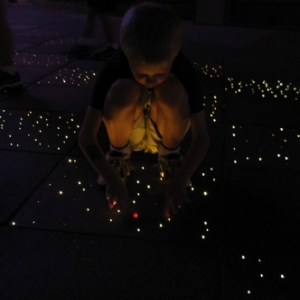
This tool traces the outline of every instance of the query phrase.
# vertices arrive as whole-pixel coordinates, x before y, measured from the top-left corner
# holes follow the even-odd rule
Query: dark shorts
[[[103,12],[111,12],[115,10],[118,2],[120,0],[87,0],[87,5],[88,7],[96,10],[96,11]]]

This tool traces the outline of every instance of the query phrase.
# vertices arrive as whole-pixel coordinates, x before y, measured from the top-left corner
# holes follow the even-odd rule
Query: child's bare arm
[[[204,158],[208,150],[210,142],[210,138],[207,129],[204,111],[192,115],[190,119],[191,124],[192,140],[189,150],[180,168],[173,178],[174,182],[176,182],[180,185],[181,182],[187,182],[188,180],[193,174],[199,166]]]
[[[128,194],[126,189],[119,175],[109,162],[107,160],[98,142],[97,138],[97,134],[100,126],[102,122],[102,114],[100,110],[92,108],[93,107],[89,106],[86,113],[85,117],[78,136],[79,145],[88,160],[93,167],[106,181],[107,185],[107,189],[106,189],[108,201],[111,207],[115,201],[122,205],[126,205],[126,202],[128,202]]]

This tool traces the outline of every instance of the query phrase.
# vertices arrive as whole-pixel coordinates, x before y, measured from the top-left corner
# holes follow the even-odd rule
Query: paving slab
[[[299,224],[300,211],[299,198],[299,194],[300,190],[299,185],[300,175],[299,170],[295,173],[287,171],[277,170],[269,170],[261,168],[258,173],[255,169],[236,167],[227,169],[226,185],[225,189],[226,195],[224,202],[224,239],[229,243],[234,243],[238,240],[240,245],[246,245],[250,247],[258,247],[266,252],[271,251],[276,249],[287,254],[298,253],[299,247],[297,237],[300,231]]]
[[[76,68],[61,68],[37,82],[39,84],[63,85],[66,86],[78,86],[76,87],[84,86],[84,87],[88,86],[92,88],[93,88],[97,78],[98,71],[91,69],[81,69],[78,67]]]
[[[221,183],[221,168],[204,166],[192,177],[193,187],[187,189],[192,201],[185,210],[180,210],[177,216],[167,221],[163,216],[163,197],[150,195],[148,191],[153,190],[161,185],[158,170],[154,167],[155,161],[132,159],[132,171],[127,185],[131,201],[133,206],[132,211],[137,211],[139,215],[138,219],[133,218],[131,212],[123,212],[118,209],[109,210],[105,198],[105,190],[96,184],[97,176],[84,157],[66,157],[62,162],[33,194],[20,211],[11,221],[11,225],[22,227],[27,227],[49,230],[57,230],[118,236],[125,236],[135,238],[159,239],[169,241],[184,241],[192,243],[215,244],[220,244],[221,240],[220,210],[222,198]]]
[[[14,59],[15,65],[22,66],[37,66],[54,68],[63,66],[67,64],[69,64],[75,60],[64,55],[62,54],[45,54],[23,53],[17,53],[14,55]]]
[[[294,83],[299,85],[299,70],[298,66],[300,61],[300,57],[298,58],[291,58],[286,61],[280,61],[275,64],[274,65],[273,61],[269,62],[264,61],[259,63],[250,61],[245,62],[233,63],[229,63],[225,61],[226,75],[231,78],[243,80],[248,79],[255,79],[261,81],[285,81]]]
[[[24,66],[18,66],[17,69],[21,77],[21,81],[25,84],[34,83],[43,78],[54,72],[56,69],[57,68],[53,68],[34,66],[26,66],[22,65]]]
[[[1,244],[1,270],[5,274],[0,283],[0,289],[2,296],[6,299],[82,299],[150,299],[182,298],[189,299],[220,299],[220,254],[218,249],[212,248],[208,251],[200,247],[178,244],[169,244],[158,241],[137,240],[99,235],[85,235],[67,232],[44,231],[28,229],[0,228]]]
[[[288,128],[300,128],[300,106],[298,102],[289,98],[283,99],[274,98],[276,99],[270,99],[255,97],[243,97],[237,96],[235,97],[226,97],[226,122],[230,124],[242,124],[268,126]]]
[[[71,62],[68,64],[68,68],[73,68],[88,69],[97,70],[97,74],[105,66],[106,62],[101,61],[93,59],[85,58],[81,58],[79,59],[74,60],[76,61]]]
[[[258,247],[250,247],[234,245],[225,249],[223,271],[223,299],[247,299],[251,298],[259,300],[284,299],[296,299],[298,294],[297,287],[297,275],[299,267],[299,261],[296,255],[289,255],[277,252],[275,248],[267,253]]]
[[[0,222],[1,224],[7,220],[12,214],[19,209],[26,199],[42,181],[61,159],[61,157],[57,155],[44,154],[9,151],[0,150],[1,179],[0,182]]]
[[[84,113],[89,105],[93,90],[89,87],[74,87],[72,86],[67,88],[61,85],[33,84],[28,86],[18,93],[7,93],[6,97],[3,97],[0,103],[0,108],[4,108],[28,111],[32,110],[32,108],[37,111],[57,112]]]
[[[300,129],[280,127],[241,125],[226,125],[226,164],[229,166],[236,166],[263,169],[264,168],[278,170],[287,170],[297,172],[300,166],[299,154],[300,148]]]
[[[19,43],[15,42],[14,45],[14,51],[18,51],[16,52],[22,51],[26,49],[28,49],[34,46],[36,44],[25,43],[27,42],[21,42]]]
[[[70,47],[70,45],[69,44],[61,43],[62,44],[56,43],[54,45],[53,40],[49,40],[42,43],[43,44],[36,45],[28,49],[26,49],[26,53],[32,53],[51,54],[61,54],[65,51],[67,51]]]
[[[263,79],[255,77],[251,78],[247,77],[226,77],[225,89],[227,97],[234,96],[254,98],[269,99],[291,101],[299,101],[300,87],[298,80],[294,81],[294,79],[284,80],[274,78],[270,79]]]
[[[0,112],[0,124],[1,128],[0,143],[1,144],[0,149],[23,151],[55,153],[60,154],[68,152],[77,142],[78,131],[83,118],[83,116],[70,113],[46,112],[13,110],[9,109],[2,109]]]
[[[226,59],[227,62],[237,62],[242,63],[246,61],[251,62],[255,65],[261,63],[266,64],[268,61],[269,65],[275,64],[282,62],[290,62],[296,59],[299,62],[299,54],[300,46],[298,42],[300,33],[298,32],[274,31],[269,34],[246,45],[241,48],[236,48],[236,51],[234,51],[234,55],[230,55],[227,52]]]
[[[0,104],[1,102],[1,101],[5,100],[8,96],[9,97],[10,94],[6,91],[1,91],[0,94]]]
[[[68,31],[64,30],[49,30],[45,31],[41,26],[41,28],[37,28],[35,29],[18,32],[14,35],[14,40],[17,42],[23,42],[32,43],[36,45],[40,44],[47,41],[60,37],[63,37],[67,35]]]

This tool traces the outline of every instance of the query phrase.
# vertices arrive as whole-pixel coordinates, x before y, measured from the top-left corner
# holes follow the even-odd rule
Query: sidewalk
[[[95,299],[256,299],[284,299],[293,300],[298,298],[299,249],[300,187],[300,72],[300,33],[227,27],[206,26],[183,22],[184,41],[183,50],[195,65],[200,74],[211,141],[210,151],[192,179],[194,188],[189,192],[193,202],[169,222],[161,218],[162,199],[148,196],[148,184],[152,187],[158,184],[153,167],[156,157],[133,155],[133,172],[129,183],[130,197],[135,201],[140,217],[135,219],[107,210],[103,191],[96,185],[96,174],[90,166],[77,145],[77,136],[97,75],[105,63],[92,60],[76,60],[65,57],[62,53],[77,41],[84,15],[40,8],[29,4],[9,4],[8,16],[14,34],[16,67],[24,83],[24,91],[0,93],[0,275],[0,300]],[[105,43],[100,24],[95,34],[95,49]],[[190,139],[188,134],[182,145],[183,154],[187,151]],[[99,137],[105,142],[108,138],[102,127]],[[120,25],[121,19],[114,17],[115,22]]]

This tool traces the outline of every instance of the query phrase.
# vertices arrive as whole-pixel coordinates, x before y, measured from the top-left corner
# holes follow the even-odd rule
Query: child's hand
[[[127,189],[125,185],[122,181],[120,177],[118,177],[106,183],[106,198],[108,202],[109,208],[112,209],[117,205],[120,210],[126,211],[130,209],[131,207]]]
[[[190,203],[191,201],[186,189],[186,188],[183,184],[183,186],[176,184],[171,181],[153,191],[148,192],[154,195],[159,194],[163,194],[164,196],[165,207],[164,210],[164,214],[166,218],[170,218],[173,215],[177,214],[178,210],[184,207],[186,203]]]

